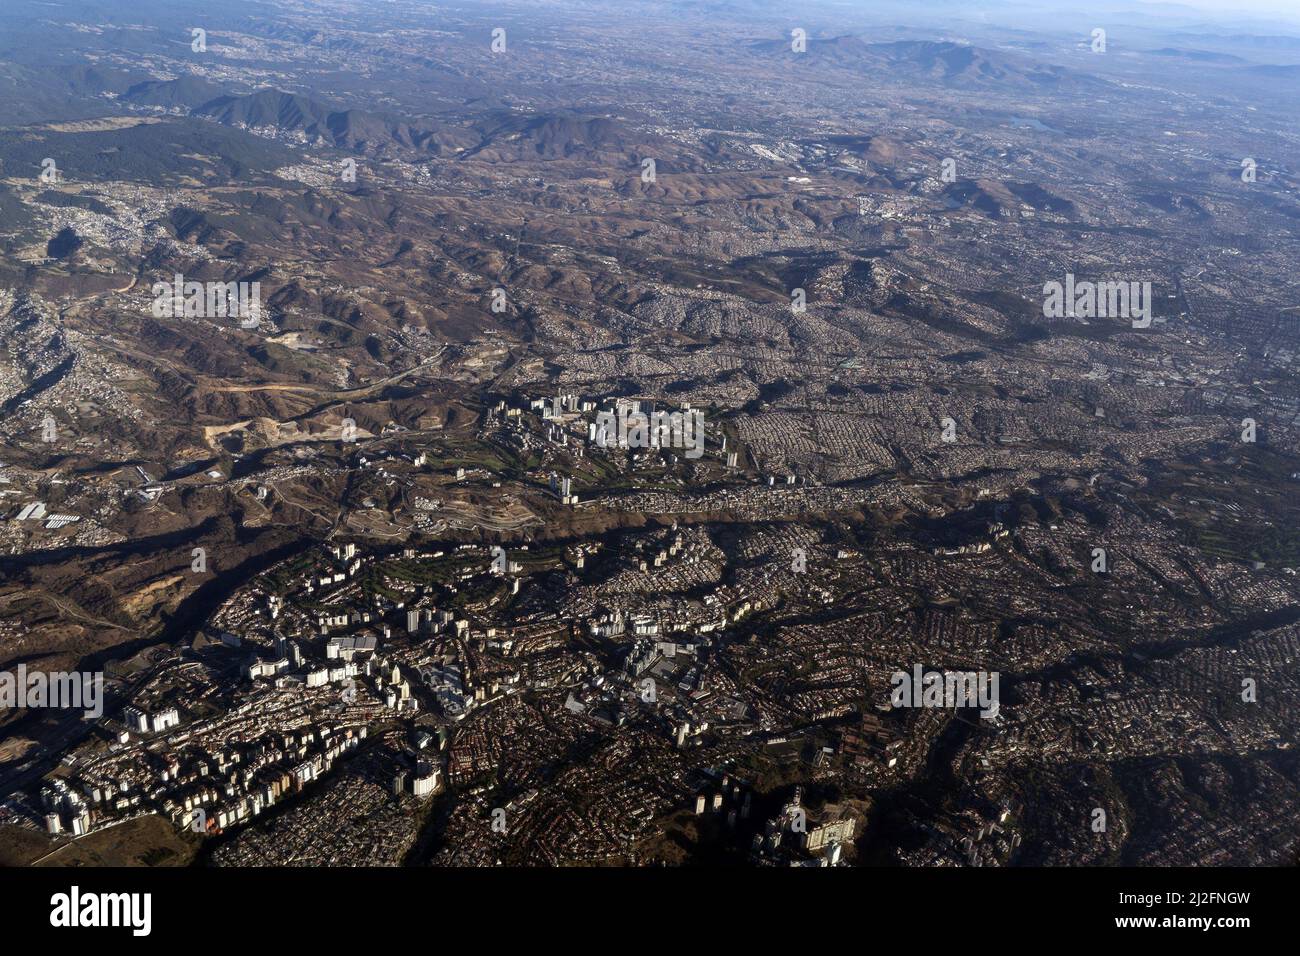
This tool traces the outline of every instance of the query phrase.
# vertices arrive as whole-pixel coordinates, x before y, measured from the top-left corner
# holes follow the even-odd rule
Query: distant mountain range
[[[69,85],[84,93],[111,94],[128,107],[166,110],[241,129],[271,130],[307,141],[356,152],[404,152],[439,156],[453,154],[505,161],[544,158],[550,159],[615,154],[622,156],[652,155],[680,166],[693,166],[678,143],[640,131],[620,120],[577,113],[525,114],[497,110],[469,124],[442,123],[434,120],[409,120],[358,109],[339,109],[308,96],[272,89],[234,95],[203,79],[187,76],[169,80],[140,80],[115,71],[84,70],[68,79]]]
[[[1187,59],[1192,61],[1203,62],[1229,63],[1238,64],[1248,62],[1242,58],[1234,55],[1194,49],[1183,49],[1167,47],[1150,51],[1152,55]]]
[[[219,87],[193,76],[165,81],[149,81],[133,85],[120,96],[121,100],[135,106],[187,111],[194,116],[239,128],[273,129],[282,133],[299,134],[308,142],[322,142],[341,149],[364,151],[394,147],[436,154],[474,143],[474,139],[452,128],[419,128],[404,121],[361,110],[339,110],[302,95],[270,89],[239,95],[227,94]]]
[[[1044,66],[1027,58],[975,46],[947,41],[901,41],[869,43],[857,37],[845,35],[827,39],[808,38],[806,53],[793,55],[789,40],[760,41],[752,48],[765,55],[783,52],[795,57],[805,57],[810,64],[825,65],[888,77],[924,78],[950,87],[995,85],[1039,89],[1056,87],[1065,82],[1098,83],[1103,81],[1058,66]]]

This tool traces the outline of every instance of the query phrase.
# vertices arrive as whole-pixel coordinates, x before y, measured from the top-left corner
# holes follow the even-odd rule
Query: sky
[[[1218,13],[1239,14],[1272,15],[1292,21],[1300,22],[1300,0],[1181,0],[1171,5],[1162,0],[1138,0],[1141,6],[1179,6]]]

